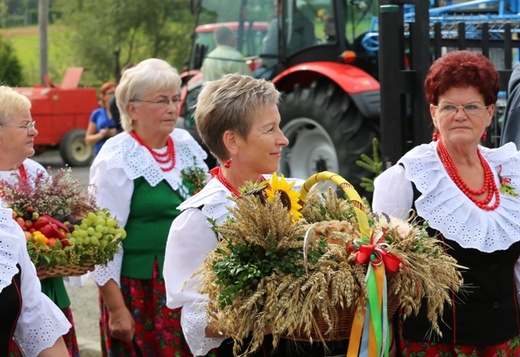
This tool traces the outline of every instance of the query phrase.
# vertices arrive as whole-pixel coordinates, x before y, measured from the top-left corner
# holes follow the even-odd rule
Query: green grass
[[[5,29],[1,31],[2,36],[11,42],[21,63],[23,70],[24,81],[23,85],[31,86],[39,83],[40,72],[39,37],[39,30],[38,26],[30,26],[26,27]],[[75,65],[63,62],[64,55],[67,51],[67,47],[61,44],[59,30],[57,26],[50,25],[48,29],[48,70],[50,78],[54,81],[59,83],[67,67]]]

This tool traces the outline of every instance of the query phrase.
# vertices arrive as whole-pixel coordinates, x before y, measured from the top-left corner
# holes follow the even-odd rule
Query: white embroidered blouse
[[[175,156],[175,167],[170,171],[164,172],[148,150],[139,144],[135,139],[125,132],[117,135],[106,142],[96,157],[90,169],[89,181],[99,207],[108,208],[121,227],[125,227],[129,215],[131,199],[134,187],[133,182],[136,178],[142,177],[152,186],[156,186],[160,181],[164,180],[184,198],[188,198],[188,190],[182,183],[181,171],[197,166],[208,172],[208,168],[203,160],[207,157],[206,153],[189,133],[182,129],[175,129],[171,135],[174,144]],[[90,274],[98,285],[104,285],[112,278],[119,286],[121,266],[124,253],[122,247],[113,259],[105,266],[96,266],[95,271]],[[166,151],[168,147],[163,147],[162,152]]]

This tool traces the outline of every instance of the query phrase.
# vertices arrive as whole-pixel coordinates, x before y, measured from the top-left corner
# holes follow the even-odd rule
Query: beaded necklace
[[[241,196],[240,192],[227,180],[223,174],[220,166],[218,166],[210,170],[210,172],[212,176],[217,178],[225,187],[237,197]],[[261,180],[261,181],[265,181],[265,179],[262,175]]]
[[[212,175],[218,179],[225,187],[237,197],[241,195],[239,191],[231,185],[231,183],[225,178],[223,174],[220,166],[217,166],[210,171]]]
[[[27,182],[28,178],[27,172],[23,164],[23,163],[19,166],[18,171],[19,169],[20,179]]]
[[[168,135],[167,145],[167,149],[165,153],[159,153],[153,149],[147,144],[137,135],[135,131],[130,132],[130,134],[139,144],[147,149],[151,154],[160,167],[163,172],[167,172],[172,170],[175,166],[176,160],[175,152],[172,138]],[[160,165],[170,163],[168,167],[164,167]]]
[[[493,174],[489,165],[477,148],[477,152],[484,171],[484,183],[481,189],[475,190],[471,189],[461,177],[456,166],[450,156],[441,139],[438,144],[438,150],[440,158],[445,167],[448,174],[453,181],[462,192],[476,205],[483,210],[492,211],[498,207],[500,203],[500,195],[499,190],[495,182]],[[476,197],[485,193],[487,191],[486,197],[480,200],[476,198]],[[493,196],[495,196],[495,201],[493,205],[489,205],[492,200]]]

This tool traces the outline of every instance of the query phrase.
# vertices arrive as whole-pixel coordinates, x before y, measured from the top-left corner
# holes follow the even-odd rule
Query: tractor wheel
[[[60,143],[59,148],[61,157],[64,163],[72,167],[87,166],[91,163],[93,155],[93,148],[85,142],[85,135],[86,131],[81,129],[75,129],[66,133]]]
[[[313,82],[310,86],[301,88],[298,86],[282,100],[279,108],[281,116],[281,127],[284,133],[289,140],[289,145],[282,150],[281,170],[286,176],[305,179],[317,172],[328,171],[338,173],[354,185],[361,195],[368,195],[359,185],[362,177],[370,177],[371,173],[355,164],[362,154],[372,155],[372,140],[377,134],[377,122],[364,118],[348,94],[333,82],[324,79]]]

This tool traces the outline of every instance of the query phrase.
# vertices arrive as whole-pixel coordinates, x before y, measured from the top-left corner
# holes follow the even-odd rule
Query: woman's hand
[[[46,273],[46,269],[42,267],[38,267],[36,271],[37,271],[37,275],[39,280],[42,280],[47,278]]]
[[[132,341],[135,333],[135,323],[131,313],[126,306],[120,289],[117,283],[112,278],[104,285],[99,287],[104,303],[109,315],[109,320],[108,325],[110,333],[113,338],[122,340],[129,343]]]
[[[128,343],[132,342],[135,332],[135,323],[133,318],[129,310],[125,307],[113,311],[109,311],[109,330],[112,337],[116,339],[122,340]]]

